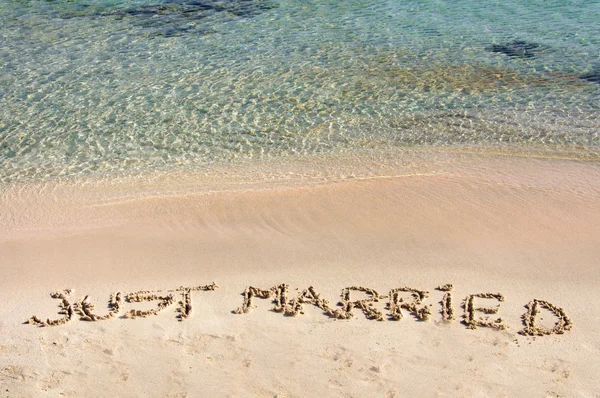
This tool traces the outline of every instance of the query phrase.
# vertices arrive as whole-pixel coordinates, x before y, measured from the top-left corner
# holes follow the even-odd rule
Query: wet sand
[[[267,396],[490,396],[517,395],[548,396],[599,396],[596,374],[600,373],[600,322],[595,315],[600,311],[600,166],[598,162],[456,153],[431,162],[419,161],[406,167],[334,178],[326,175],[297,181],[255,182],[207,177],[156,179],[150,183],[26,185],[7,188],[1,197],[0,270],[3,276],[0,315],[0,385],[4,396],[145,396]],[[570,323],[563,334],[523,336],[525,306],[536,298],[562,308]],[[60,319],[60,300],[49,297],[51,292],[74,289],[63,298],[72,311],[71,320],[55,327],[24,324],[33,314],[41,321]],[[82,321],[82,299],[88,294],[87,314],[106,315],[110,296],[120,291],[119,313],[106,320]],[[550,331],[560,318],[542,308],[536,318],[540,331]],[[243,306],[250,285],[269,298],[253,297],[254,309]],[[214,282],[219,286],[213,289],[189,289]],[[454,285],[451,291],[435,290],[446,283]],[[287,284],[287,298],[282,300],[282,284]],[[355,286],[367,291],[343,290]]]

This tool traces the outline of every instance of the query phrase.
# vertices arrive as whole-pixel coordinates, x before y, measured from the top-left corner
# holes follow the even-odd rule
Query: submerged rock
[[[158,4],[151,4],[131,9],[113,10],[109,14],[118,18],[134,18],[134,23],[146,28],[151,36],[180,36],[188,32],[193,32],[197,34],[204,34],[210,31],[210,25],[198,24],[199,21],[209,16],[219,13],[233,17],[253,17],[278,6],[271,1],[255,0],[164,0]]]
[[[580,79],[591,82],[595,83],[600,84],[600,69],[598,70],[592,71],[591,73],[580,76]]]
[[[111,14],[126,14],[132,16],[147,16],[171,14],[176,14],[185,18],[203,17],[210,13],[219,12],[227,12],[236,16],[250,16],[255,15],[278,6],[272,2],[255,0],[228,0],[224,1],[206,0],[167,0],[157,4],[151,4],[131,9],[119,10],[112,11]]]
[[[51,3],[60,18],[67,19],[82,17],[128,19],[135,25],[143,27],[150,36],[179,36],[189,32],[197,34],[204,34],[211,31],[209,23],[198,23],[204,18],[217,14],[221,14],[226,18],[246,18],[255,16],[279,6],[274,0],[159,0],[151,1],[146,4],[133,7],[120,4],[112,5],[96,4],[79,6],[73,4],[71,0],[52,0]]]
[[[534,43],[530,43],[520,40],[516,40],[508,43],[500,44],[493,44],[489,47],[486,48],[487,51],[504,54],[511,57],[524,58],[535,58],[535,53],[541,47],[540,44]]]

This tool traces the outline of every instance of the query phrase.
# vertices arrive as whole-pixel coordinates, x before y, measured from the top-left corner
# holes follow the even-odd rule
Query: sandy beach
[[[600,165],[592,161],[471,154],[455,154],[395,171],[390,169],[361,178],[322,178],[282,184],[227,184],[227,177],[157,180],[144,186],[125,181],[87,186],[65,183],[13,186],[2,194],[0,243],[2,283],[0,317],[0,381],[2,396],[248,396],[271,397],[330,396],[599,396],[598,375],[600,291]],[[570,322],[563,335],[523,336],[525,305],[538,298],[563,309]],[[108,320],[82,321],[82,300],[96,305],[90,313],[107,315],[109,298],[121,291],[120,312]],[[41,322],[66,317],[58,313],[60,301],[49,294],[72,288],[70,295],[62,294],[72,313],[70,321],[56,327],[26,323],[34,314]],[[535,319],[540,330],[551,330],[561,319],[542,307]],[[244,291],[252,286],[272,298],[253,297],[254,309],[243,312]],[[449,293],[453,319],[444,320],[441,301],[447,302]],[[287,298],[277,306],[281,285],[288,285]],[[215,282],[214,290],[186,290]],[[163,307],[156,315],[138,316],[144,311]],[[461,306],[471,296],[472,315]],[[305,313],[285,316],[294,305]],[[446,283],[454,285],[451,291],[435,290]],[[501,294],[487,299],[470,295]],[[362,286],[368,292],[343,289]],[[477,324],[488,321],[496,328]]]
[[[0,397],[386,397],[600,397],[600,62],[600,1],[482,1],[109,0],[0,0]]]

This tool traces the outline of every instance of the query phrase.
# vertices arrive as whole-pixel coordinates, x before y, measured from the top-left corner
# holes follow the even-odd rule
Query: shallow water
[[[378,1],[198,0],[140,1],[0,1],[0,182],[7,182],[118,175],[170,169],[195,170],[223,163],[370,152],[372,158],[380,152],[417,146],[483,146],[575,151],[584,154],[600,153],[600,1],[464,2]]]

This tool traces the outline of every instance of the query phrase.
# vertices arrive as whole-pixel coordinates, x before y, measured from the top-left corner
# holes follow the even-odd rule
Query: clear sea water
[[[593,154],[600,152],[600,0],[409,1],[405,0],[0,0],[0,182],[7,182],[178,169],[198,169],[250,159],[255,161],[389,150],[394,148],[483,146],[574,151]]]

